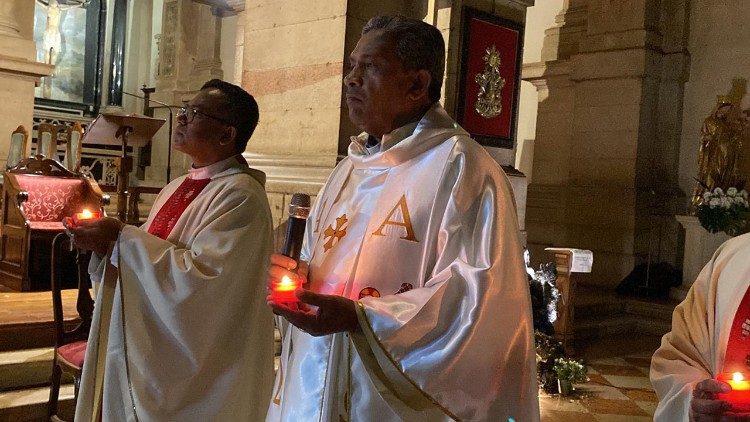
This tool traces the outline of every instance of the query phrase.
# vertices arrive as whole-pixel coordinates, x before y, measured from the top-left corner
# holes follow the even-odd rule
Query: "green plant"
[[[557,392],[557,377],[553,368],[556,359],[564,357],[563,347],[555,338],[539,331],[535,331],[535,342],[537,366],[537,375],[539,384],[545,392],[552,393]]]
[[[748,193],[744,190],[738,191],[735,187],[731,187],[725,192],[720,188],[715,189],[711,192],[708,191],[703,194],[702,200],[696,211],[697,216],[702,226],[708,231],[712,233],[717,233],[723,231],[730,236],[734,236],[740,233],[746,224],[747,213],[750,208],[748,201]]]
[[[554,370],[557,375],[558,379],[571,382],[572,383],[581,383],[587,381],[587,368],[580,362],[573,359],[561,358],[555,359]]]
[[[539,360],[546,360],[551,358],[553,361],[558,358],[564,356],[563,349],[561,343],[552,336],[545,334],[540,331],[535,331],[535,346],[536,354]]]

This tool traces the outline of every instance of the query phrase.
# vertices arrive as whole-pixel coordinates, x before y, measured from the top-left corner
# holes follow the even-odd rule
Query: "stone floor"
[[[540,396],[542,422],[645,422],[653,420],[653,415],[657,402],[657,398],[649,381],[648,375],[651,356],[658,345],[658,337],[650,336],[632,340],[632,335],[631,339],[617,338],[593,341],[580,353],[588,367],[589,382],[577,385],[573,395],[569,397],[544,394]]]
[[[610,422],[626,421],[630,422],[651,421],[657,400],[648,378],[648,369],[651,356],[659,344],[659,336],[644,336],[633,333],[601,339],[594,339],[576,345],[577,357],[583,359],[589,368],[589,382],[577,386],[573,396],[564,398],[557,395],[540,395],[542,422],[585,422],[589,421]],[[49,346],[49,344],[38,345],[36,339],[52,339],[50,292],[18,294],[0,289],[0,350],[5,350]],[[75,301],[74,289],[63,293],[67,317],[75,315],[74,305]],[[25,343],[16,345],[8,341],[14,338]],[[23,329],[23,333],[15,331]]]

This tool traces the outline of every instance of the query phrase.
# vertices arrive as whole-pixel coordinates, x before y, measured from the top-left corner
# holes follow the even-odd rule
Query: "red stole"
[[[750,288],[748,288],[735,314],[728,340],[724,363],[723,373],[727,373],[742,372],[744,375],[750,373],[750,367],[749,363],[750,353]]]
[[[209,183],[212,179],[194,179],[186,178],[160,209],[153,220],[148,229],[148,233],[152,234],[165,240],[180,217],[188,206]]]

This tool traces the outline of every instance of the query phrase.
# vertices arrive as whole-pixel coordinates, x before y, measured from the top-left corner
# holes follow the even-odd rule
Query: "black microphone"
[[[282,254],[297,261],[299,260],[305,229],[306,223],[310,210],[310,196],[302,193],[294,193],[289,204],[289,219],[288,219],[286,236],[282,251]]]

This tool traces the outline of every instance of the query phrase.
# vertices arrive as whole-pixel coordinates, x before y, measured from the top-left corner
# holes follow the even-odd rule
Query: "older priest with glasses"
[[[150,420],[159,421],[258,420],[264,418],[273,380],[273,349],[272,316],[264,301],[266,271],[271,247],[271,215],[264,188],[265,174],[249,167],[241,155],[258,121],[258,107],[253,97],[236,85],[212,79],[178,112],[174,146],[194,160],[188,174],[168,184],[159,195],[143,227],[128,226],[111,217],[71,225],[77,247],[95,251],[89,269],[97,291],[97,305],[91,330],[75,420]]]

